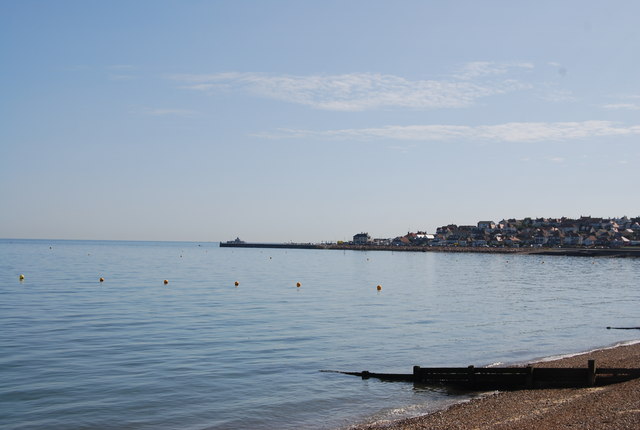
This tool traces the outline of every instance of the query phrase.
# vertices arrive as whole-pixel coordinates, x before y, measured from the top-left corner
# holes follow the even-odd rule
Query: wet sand
[[[640,378],[631,381],[595,388],[522,390],[510,392],[499,392],[485,395],[467,402],[456,404],[444,410],[420,417],[366,425],[354,426],[350,430],[399,430],[436,429],[441,430],[456,429],[496,429],[523,430],[544,429],[548,430],[561,429],[588,429],[592,430],[613,429],[640,429]],[[617,367],[640,368],[640,342],[632,345],[600,350],[558,360],[531,363],[535,366],[554,367],[586,367],[588,359],[595,359],[598,367]]]

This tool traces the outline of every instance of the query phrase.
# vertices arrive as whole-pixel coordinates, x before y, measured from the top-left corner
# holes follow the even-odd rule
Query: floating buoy
[[[165,286],[166,285],[170,282],[169,281],[165,279],[163,282]]]
[[[301,287],[302,284],[299,282],[297,282],[296,285],[297,287]]]
[[[19,280],[22,281],[25,279],[25,276],[22,274],[19,275]]]
[[[234,284],[236,287],[239,286],[239,282],[237,281],[236,280]]]
[[[104,282],[104,278],[102,277],[100,277],[99,280],[99,282],[102,282],[100,283]]]
[[[381,285],[377,285],[377,291],[381,291],[382,289]]]

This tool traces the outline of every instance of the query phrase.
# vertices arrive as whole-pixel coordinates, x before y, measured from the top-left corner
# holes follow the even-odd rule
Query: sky
[[[8,0],[0,2],[0,238],[211,241],[312,242],[347,240],[360,231],[384,239],[419,230],[431,232],[442,225],[525,217],[640,216],[640,25],[640,1],[498,1],[256,0],[180,1]]]

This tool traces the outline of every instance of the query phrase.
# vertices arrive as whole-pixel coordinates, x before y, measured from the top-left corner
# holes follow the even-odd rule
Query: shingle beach
[[[464,403],[456,404],[444,410],[423,416],[396,421],[354,426],[350,430],[405,430],[428,429],[448,430],[459,429],[469,430],[500,429],[519,430],[588,429],[594,430],[623,429],[636,430],[640,428],[640,378],[630,381],[606,386],[589,388],[524,390],[489,394]],[[556,367],[586,367],[587,359],[595,359],[600,367],[621,367],[636,368],[640,367],[640,342],[635,344],[600,350],[557,360],[531,363],[535,366]]]

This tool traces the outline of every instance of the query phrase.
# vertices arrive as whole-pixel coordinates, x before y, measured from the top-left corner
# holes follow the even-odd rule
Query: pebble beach
[[[640,429],[640,379],[605,386],[586,388],[522,390],[518,391],[488,393],[467,402],[456,404],[444,410],[423,416],[395,421],[381,422],[353,427],[349,430],[406,430],[429,429],[447,430],[462,429],[508,429],[512,430],[555,429],[589,429],[593,430],[624,429]],[[534,366],[555,367],[586,367],[588,359],[595,359],[599,367],[640,368],[640,343],[633,344],[603,349],[556,360],[547,360],[530,364]]]

